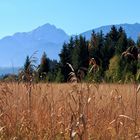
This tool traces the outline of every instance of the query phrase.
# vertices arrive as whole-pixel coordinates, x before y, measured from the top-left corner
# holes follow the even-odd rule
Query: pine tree
[[[24,66],[22,70],[19,74],[19,78],[20,78],[24,81],[29,82],[27,81],[31,81],[33,72],[33,67],[32,62],[29,57],[30,56],[27,56],[25,61]]]
[[[138,51],[140,54],[140,34],[138,37],[137,44]]]
[[[128,38],[127,41],[127,48],[132,47],[130,46],[135,46],[135,43],[133,39],[132,38]]]
[[[112,54],[112,58],[115,52],[115,48],[117,44],[117,42],[119,38],[119,33],[116,27],[113,25],[111,28],[110,32],[108,34],[107,32],[106,38],[109,42],[109,44],[108,44],[110,47],[110,53]]]
[[[88,43],[85,38],[85,37],[80,36],[79,39],[79,68],[82,67],[88,68],[89,57],[88,48]]]
[[[111,31],[109,32],[109,36],[111,39],[114,46],[115,46],[118,40],[119,36],[119,32],[118,32],[116,27],[114,25],[111,27]]]
[[[101,32],[96,34],[96,33],[93,32],[92,35],[90,42],[89,56],[90,58],[94,58],[98,65],[100,65],[101,68],[103,63],[103,62],[105,59],[103,58],[107,55],[104,53],[104,37],[102,31]]]
[[[47,57],[46,53],[44,52],[42,56],[41,61],[38,72],[39,73],[39,77],[42,79],[45,79],[47,75],[47,74],[49,71],[49,59]]]
[[[61,72],[64,77],[63,80],[64,78],[64,82],[68,81],[67,80],[67,72],[65,68],[66,64],[66,63],[70,63],[71,61],[70,53],[68,48],[68,44],[64,43],[63,46],[63,47],[59,55],[60,57],[60,64]]]
[[[115,49],[116,54],[121,55],[127,48],[127,36],[125,32],[121,26],[119,29],[118,40],[116,46],[116,51]]]
[[[72,64],[75,71],[77,71],[79,69],[80,65],[79,61],[80,63],[80,42],[78,36],[76,36],[74,42],[74,47],[72,55]]]

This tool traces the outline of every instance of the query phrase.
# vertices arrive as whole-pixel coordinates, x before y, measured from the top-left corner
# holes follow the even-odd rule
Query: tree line
[[[56,60],[50,60],[47,56],[45,52],[43,53],[42,57],[38,66],[35,65],[34,57],[27,56],[23,69],[18,74],[17,78],[26,81],[33,80],[37,82],[41,81],[54,82],[68,82],[71,75],[70,74],[72,71],[75,75],[80,81],[87,82],[119,82],[123,83],[130,82],[140,82],[140,62],[139,58],[140,44],[140,36],[136,43],[132,38],[128,38],[124,29],[121,26],[118,30],[114,25],[109,32],[105,36],[102,31],[96,33],[92,30],[91,38],[88,40],[84,37],[80,35],[80,36],[71,37],[68,42],[65,42],[59,55],[60,59],[58,63]]]

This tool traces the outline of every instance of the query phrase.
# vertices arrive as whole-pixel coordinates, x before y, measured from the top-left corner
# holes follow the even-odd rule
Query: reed
[[[0,85],[0,140],[25,140],[29,139],[40,140],[95,140],[112,140],[125,139],[129,140],[136,139],[140,139],[140,131],[139,133],[140,125],[140,98],[139,94],[140,90],[140,86],[132,84],[97,84],[83,83],[59,84],[37,83],[39,84],[21,83],[7,83],[2,82]]]

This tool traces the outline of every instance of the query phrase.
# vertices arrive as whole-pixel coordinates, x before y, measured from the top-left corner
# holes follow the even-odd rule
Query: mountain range
[[[40,58],[43,52],[45,51],[50,59],[54,59],[59,60],[59,56],[58,55],[60,52],[62,48],[63,43],[68,41],[70,37],[64,30],[56,28],[55,26],[47,23],[48,24],[46,24],[35,29],[29,32],[15,33],[15,34],[11,36],[7,36],[1,39],[0,40],[0,58],[1,56],[0,63],[0,67],[19,67],[23,66],[25,59],[27,55],[31,56],[34,52],[38,51],[37,52],[35,56],[36,58]],[[118,29],[121,25],[126,32],[128,37],[130,37],[136,41],[140,32],[140,26],[139,22],[134,24],[121,24],[115,25]],[[106,25],[108,26],[104,26],[86,31],[80,34],[86,37],[86,39],[90,39],[92,31],[98,32],[102,30],[104,34],[108,33],[113,25]]]
[[[125,23],[127,24],[116,24],[115,26],[118,30],[120,26],[121,27],[125,30],[125,31],[127,35],[128,39],[130,37],[136,42],[138,38],[138,37],[140,34],[140,24],[138,23],[133,24],[129,24]],[[80,34],[84,36],[88,39],[90,39],[92,31],[94,30],[96,33],[101,31],[102,30],[104,35],[106,35],[110,30],[113,25],[107,25],[105,26],[104,26],[90,30],[89,30],[85,32],[84,32]]]

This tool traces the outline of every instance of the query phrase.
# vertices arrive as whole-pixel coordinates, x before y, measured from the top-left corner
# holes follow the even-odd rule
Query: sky
[[[128,23],[132,24],[138,22],[136,23],[140,23],[140,0],[0,0],[0,38],[5,37],[3,36],[11,35],[17,32],[27,32],[32,30],[44,24],[49,23],[54,25],[59,28],[63,29],[64,31],[70,35],[74,34],[78,34],[88,30],[91,29],[102,26],[107,25],[113,24]]]

